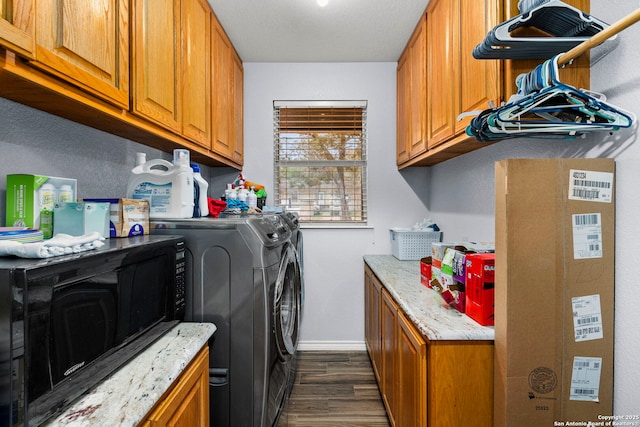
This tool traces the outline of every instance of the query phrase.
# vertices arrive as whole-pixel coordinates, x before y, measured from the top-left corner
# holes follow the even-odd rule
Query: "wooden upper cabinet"
[[[467,116],[460,120],[456,119],[461,113],[484,110],[489,108],[489,103],[493,102],[495,106],[500,106],[501,83],[501,65],[499,60],[478,60],[474,58],[472,53],[476,46],[482,42],[489,31],[497,25],[498,7],[495,0],[459,0],[459,4],[457,28],[454,28],[454,44],[458,58],[457,81],[459,85],[459,90],[454,109],[455,131],[456,136],[463,133],[473,117]]]
[[[213,76],[212,99],[212,126],[213,132],[212,145],[212,149],[216,152],[226,157],[232,157],[232,149],[230,123],[229,116],[231,93],[230,82],[231,60],[230,51],[232,47],[223,29],[214,15],[212,18],[212,72]]]
[[[243,132],[244,124],[244,74],[243,65],[241,59],[233,49],[232,64],[233,69],[232,76],[232,90],[231,100],[233,104],[233,115],[231,127],[233,131],[232,142],[233,140],[232,160],[239,164],[243,164],[244,144],[243,146],[244,136]]]
[[[426,71],[427,67],[426,52],[427,46],[426,42],[427,32],[427,26],[425,17],[423,15],[410,40],[409,44],[411,63],[410,67],[411,75],[410,79],[411,85],[410,100],[411,98],[411,119],[410,156],[412,157],[427,151],[427,76]]]
[[[13,51],[24,57],[31,59],[35,58],[35,0],[0,0],[0,46]]]
[[[243,70],[242,63],[228,37],[216,17],[212,13],[212,79],[213,83],[212,92],[212,150],[217,153],[239,164],[243,161]]]
[[[31,64],[66,80],[101,98],[124,108],[128,108],[129,94],[129,0],[36,0],[36,60]]]
[[[183,127],[182,132],[184,136],[193,140],[206,148],[211,148],[211,63],[210,59],[211,27],[210,17],[211,13],[208,3],[204,0],[182,0],[181,14],[182,54],[182,71],[181,75],[182,87],[182,107]]]
[[[426,67],[426,122],[422,123],[419,118],[420,114],[415,108],[422,93],[417,91],[404,62],[410,63],[409,51],[416,42],[415,36],[424,24],[421,20],[398,62],[397,100],[398,104],[397,159],[399,169],[410,166],[430,166],[485,146],[466,134],[466,128],[474,115],[468,115],[458,120],[462,113],[488,110],[492,101],[495,106],[507,101],[516,90],[515,82],[518,75],[532,70],[545,60],[490,60],[473,58],[473,49],[485,39],[488,32],[500,23],[520,14],[517,0],[430,0],[426,10],[426,56],[424,60]],[[589,89],[589,55],[583,55],[570,66],[560,70],[560,80],[575,87]],[[566,0],[566,3],[588,13],[591,3],[587,0]],[[424,141],[416,137],[423,125],[425,130],[427,150],[422,149]],[[419,74],[418,68],[414,63],[413,74]],[[406,84],[407,79],[412,80],[412,87]]]
[[[455,127],[454,118],[454,103],[459,90],[459,86],[456,81],[458,64],[457,54],[458,52],[454,45],[454,20],[457,9],[455,0],[431,0],[427,8],[427,62],[428,66],[427,77],[428,84],[427,99],[427,110],[429,126],[428,139],[428,147],[432,148],[453,136]]]
[[[177,133],[181,133],[180,85],[179,70],[181,70],[181,56],[179,50],[180,43],[175,39],[180,36],[180,2],[173,0],[134,0],[133,43],[132,65],[134,82],[133,97],[133,112]]]
[[[397,160],[398,164],[426,151],[427,147],[427,89],[426,66],[426,21],[424,15],[413,33],[405,49],[398,62],[397,77]]]
[[[397,74],[397,119],[396,128],[397,134],[396,138],[397,146],[397,164],[399,165],[410,159],[410,153],[411,113],[410,95],[411,87],[411,70],[409,57],[411,52],[407,48],[398,61]]]

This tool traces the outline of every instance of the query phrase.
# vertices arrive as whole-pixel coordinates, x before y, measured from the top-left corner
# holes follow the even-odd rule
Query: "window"
[[[366,203],[366,101],[339,101],[275,101],[274,106],[274,165],[275,201],[290,211],[298,212],[300,221],[310,223],[366,223],[367,218]]]

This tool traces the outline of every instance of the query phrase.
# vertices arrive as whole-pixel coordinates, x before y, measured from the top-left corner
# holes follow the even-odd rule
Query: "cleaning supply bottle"
[[[249,207],[257,208],[257,196],[254,191],[255,190],[252,186],[247,196],[247,198],[246,202]]]
[[[237,198],[237,191],[233,188],[233,184],[227,184],[227,187],[225,191],[225,199],[228,200],[236,200]]]
[[[190,166],[188,150],[176,149],[174,153],[174,163],[161,159],[150,160],[136,166],[132,169],[127,188],[127,198],[142,199],[149,201],[149,215],[150,219],[163,218],[189,218],[193,217],[194,199],[193,172]],[[136,162],[147,159],[137,155]]]
[[[241,184],[238,188],[237,197],[238,200],[246,203],[248,192],[244,187],[245,186]]]
[[[194,194],[194,217],[200,216],[201,217],[205,217],[209,215],[208,204],[208,183],[201,175],[199,164],[191,163],[191,167],[193,171],[194,177],[194,191],[197,185],[197,191],[193,192],[198,194]]]

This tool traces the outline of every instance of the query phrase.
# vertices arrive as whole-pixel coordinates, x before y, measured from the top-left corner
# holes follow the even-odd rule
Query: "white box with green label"
[[[53,210],[53,205],[59,201],[75,201],[77,197],[77,179],[51,177],[42,175],[20,174],[11,174],[6,176],[6,226],[14,226],[40,228],[40,212],[44,209]]]

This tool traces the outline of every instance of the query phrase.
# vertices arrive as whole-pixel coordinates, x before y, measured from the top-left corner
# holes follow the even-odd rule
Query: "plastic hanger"
[[[517,80],[518,92],[508,103],[498,108],[493,108],[483,111],[475,117],[467,128],[467,134],[481,141],[489,141],[520,137],[543,137],[574,138],[587,132],[602,131],[614,131],[632,126],[636,119],[634,113],[627,112],[607,103],[603,95],[588,91],[579,90],[574,87],[561,83],[558,79],[558,55],[537,67],[526,75],[519,76]]]
[[[559,0],[521,0],[518,4],[521,14],[506,21],[490,30],[484,40],[472,51],[475,59],[542,59],[571,49],[609,26],[608,24],[578,9]],[[534,37],[530,36],[518,37],[511,36],[512,31],[526,27],[533,27],[549,35],[545,37]],[[615,34],[610,40],[615,39]]]

